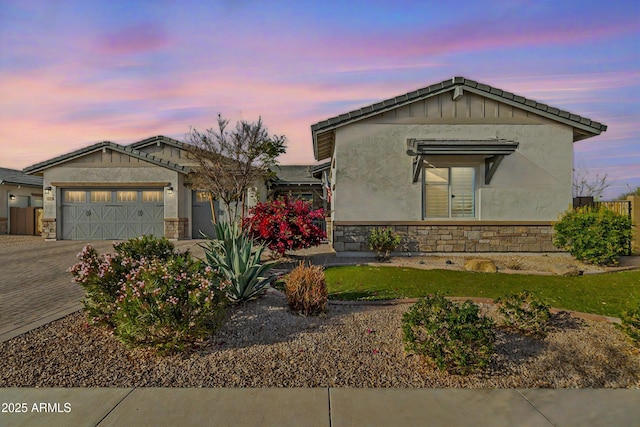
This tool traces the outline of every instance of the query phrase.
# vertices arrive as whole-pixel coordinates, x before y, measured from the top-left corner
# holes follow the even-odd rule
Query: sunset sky
[[[456,76],[464,76],[605,123],[609,129],[599,136],[575,144],[575,166],[594,176],[607,174],[612,187],[604,194],[610,198],[640,185],[640,4],[637,0],[595,1],[522,0],[466,1],[311,1],[81,0],[0,0],[0,167],[19,169],[102,140],[126,144],[158,134],[183,139],[191,126],[201,129],[213,126],[218,112],[233,122],[239,119],[255,121],[260,115],[271,133],[287,135],[288,148],[282,164],[313,163],[310,124]]]

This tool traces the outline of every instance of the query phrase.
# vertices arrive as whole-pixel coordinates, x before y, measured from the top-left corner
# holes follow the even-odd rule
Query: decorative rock
[[[495,264],[492,260],[486,259],[471,259],[466,261],[464,266],[466,271],[470,271],[492,273],[497,273],[497,268]]]
[[[575,266],[571,264],[553,264],[549,267],[549,271],[556,275],[561,276],[578,276],[583,274],[583,271],[580,270]]]

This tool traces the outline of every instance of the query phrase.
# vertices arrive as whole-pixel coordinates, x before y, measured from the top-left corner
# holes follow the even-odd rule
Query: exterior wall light
[[[49,187],[45,187],[45,194],[50,195],[52,190],[52,187],[48,186]]]
[[[171,195],[172,193],[173,195],[173,187],[171,186],[170,185],[167,189],[167,194]]]
[[[16,200],[16,196],[12,194],[10,194],[9,197],[10,200],[12,201]]]

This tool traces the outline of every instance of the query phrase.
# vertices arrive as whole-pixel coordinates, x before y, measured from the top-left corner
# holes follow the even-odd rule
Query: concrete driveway
[[[44,241],[41,237],[29,236],[16,236],[0,235],[0,343],[78,310],[82,307],[81,301],[84,295],[83,290],[79,285],[73,283],[67,269],[77,262],[76,256],[86,244],[90,244],[101,253],[113,251],[112,241]],[[183,250],[190,249],[195,256],[202,256],[203,250],[197,246],[198,241],[186,240],[175,242],[176,248]]]

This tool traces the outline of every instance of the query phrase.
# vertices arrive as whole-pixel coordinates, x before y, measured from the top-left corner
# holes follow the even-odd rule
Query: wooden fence
[[[629,200],[603,201],[594,201],[592,197],[577,197],[573,199],[573,207],[574,209],[585,206],[602,207],[614,212],[617,214],[632,217],[632,202]]]
[[[630,196],[627,200],[605,201],[594,201],[592,197],[577,197],[573,199],[573,208],[575,209],[585,206],[601,207],[614,212],[617,214],[628,216],[632,221],[632,239],[626,255],[630,255],[634,253],[639,254],[640,252],[640,233],[638,221],[639,216],[638,212],[634,212],[634,206],[640,203],[640,198]]]

